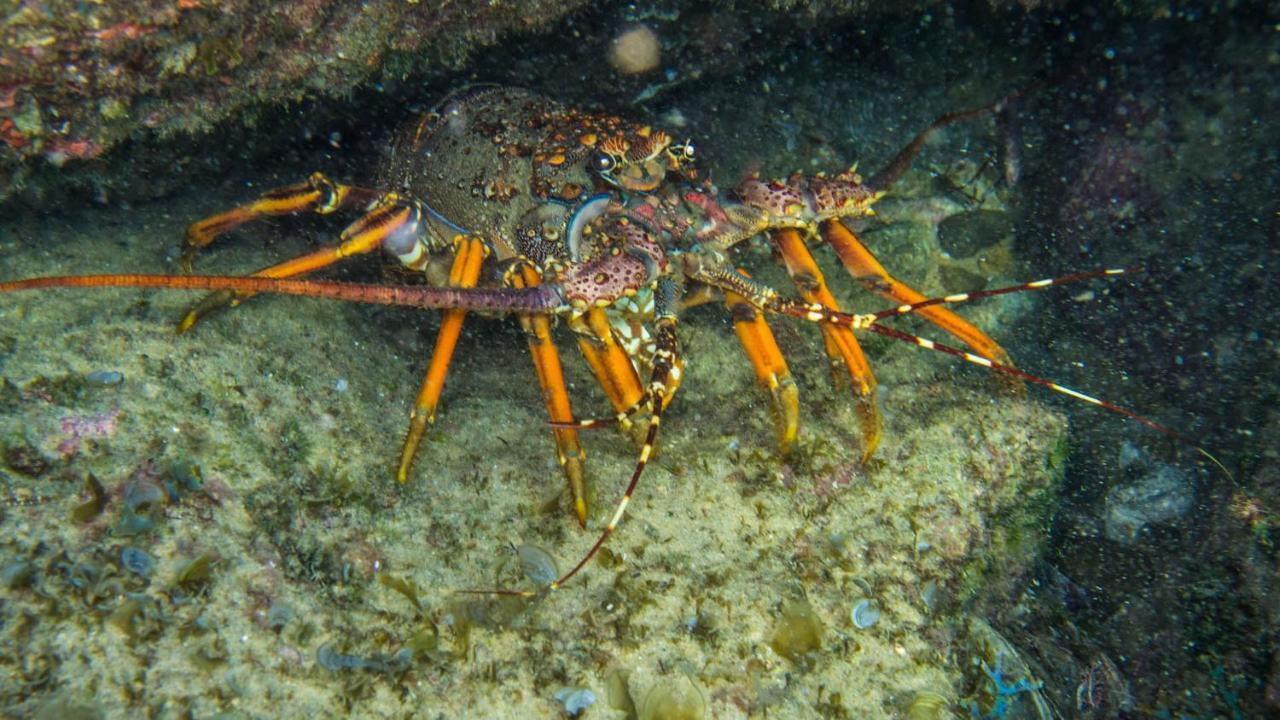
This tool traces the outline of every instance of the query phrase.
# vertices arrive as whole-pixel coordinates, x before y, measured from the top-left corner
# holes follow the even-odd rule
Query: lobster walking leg
[[[181,261],[184,269],[190,273],[193,259],[200,249],[212,243],[218,236],[259,217],[296,214],[308,211],[326,215],[337,210],[361,207],[373,201],[380,194],[375,190],[336,183],[320,172],[315,172],[306,181],[266,191],[253,202],[193,223],[187,229]]]
[[[556,591],[584,568],[613,534],[622,519],[653,452],[664,409],[678,388],[683,372],[683,359],[675,329],[677,322],[674,312],[675,302],[672,298],[665,302],[659,303],[654,335],[656,348],[653,358],[653,367],[650,381],[644,392],[652,411],[645,437],[632,476],[609,522],[589,549],[572,568],[547,586],[547,592]],[[540,591],[500,589],[462,591],[473,594],[516,596],[530,598],[538,595]]]
[[[565,473],[579,526],[585,527],[588,509],[588,494],[585,477],[585,453],[579,442],[577,429],[562,426],[573,421],[573,415],[568,396],[559,355],[551,335],[549,318],[545,315],[521,314],[519,320],[527,337],[530,351],[540,383],[548,415],[552,423],[559,461]],[[508,281],[516,288],[531,287],[539,285],[541,278],[536,269],[528,262],[521,262],[511,271]]]
[[[652,414],[644,441],[632,477],[609,522],[596,541],[575,566],[551,584],[547,589],[554,591],[578,573],[595,555],[613,533],[621,520],[653,451],[663,411],[678,387],[682,372],[683,362],[677,337],[675,333],[676,320],[674,315],[663,315],[656,320],[655,339],[657,347],[654,358],[651,380],[645,394],[652,396]]]
[[[834,363],[841,362],[848,368],[857,400],[857,408],[862,424],[864,444],[863,461],[867,461],[873,454],[879,442],[882,422],[874,392],[876,383],[869,365],[853,333],[849,328],[825,323],[820,325],[828,353]],[[772,230],[769,235],[781,253],[788,272],[795,281],[799,291],[806,301],[819,304],[832,310],[838,310],[839,305],[827,286],[824,278],[799,232],[792,228]]]
[[[838,220],[827,220],[821,226],[822,236],[832,247],[851,276],[869,290],[894,302],[909,305],[926,300],[925,296],[890,275],[854,233]],[[1007,353],[985,333],[949,309],[938,305],[919,308],[916,313],[961,341],[982,356],[1005,365],[1012,365]]]
[[[599,308],[593,308],[569,322],[577,335],[580,350],[616,412],[621,414],[638,403],[644,392],[631,360],[614,335],[606,312]],[[629,420],[623,417],[624,429]]]
[[[736,332],[741,345],[752,364],[758,381],[770,393],[771,409],[778,432],[780,451],[784,456],[788,453],[797,436],[799,408],[797,387],[763,314],[742,295],[726,290],[725,301],[733,318]]]
[[[450,309],[444,312],[436,343],[428,369],[410,417],[410,425],[404,441],[396,475],[397,480],[402,483],[406,482],[420,441],[427,425],[434,422],[438,402],[451,359],[459,337],[466,310]],[[467,288],[475,286],[479,278],[481,265],[489,250],[479,238],[459,237],[456,241],[456,249],[449,280],[451,287]]]
[[[327,266],[353,255],[368,253],[390,240],[397,241],[418,235],[421,212],[417,205],[403,200],[394,194],[389,194],[380,199],[376,206],[345,229],[340,236],[340,243],[254,272],[252,277],[286,278],[308,273]],[[252,294],[221,291],[208,295],[191,308],[180,321],[177,331],[184,333],[209,314],[228,307],[235,307]]]

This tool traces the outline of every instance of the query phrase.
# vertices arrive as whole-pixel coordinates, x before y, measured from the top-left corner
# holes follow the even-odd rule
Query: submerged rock
[[[1106,499],[1105,532],[1107,538],[1113,541],[1127,544],[1135,541],[1143,529],[1151,525],[1169,524],[1179,519],[1189,511],[1194,503],[1195,495],[1192,479],[1188,473],[1169,465],[1159,464],[1135,482],[1112,488],[1108,493]]]

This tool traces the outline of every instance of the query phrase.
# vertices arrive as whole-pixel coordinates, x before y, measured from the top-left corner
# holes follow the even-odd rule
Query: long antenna
[[[460,309],[499,312],[555,312],[566,304],[551,284],[521,289],[501,288],[465,288],[418,286],[393,286],[313,280],[284,279],[246,276],[192,276],[117,274],[98,275],[37,277],[23,280],[0,281],[0,293],[49,288],[112,287],[156,288],[184,290],[227,290],[243,293],[271,293],[383,305],[444,309]]]

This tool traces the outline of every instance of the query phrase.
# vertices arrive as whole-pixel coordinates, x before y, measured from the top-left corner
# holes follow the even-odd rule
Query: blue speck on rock
[[[566,687],[555,692],[554,698],[562,704],[566,714],[570,717],[576,717],[590,706],[596,702],[596,696],[589,688],[570,688]]]
[[[1018,701],[1018,695],[1035,693],[1041,688],[1041,684],[1023,677],[1013,684],[1006,681],[1002,654],[997,651],[994,668],[990,667],[984,662],[980,665],[989,682],[992,699],[991,711],[983,712],[976,702],[970,702],[970,709],[972,720],[1005,720],[1008,714]]]

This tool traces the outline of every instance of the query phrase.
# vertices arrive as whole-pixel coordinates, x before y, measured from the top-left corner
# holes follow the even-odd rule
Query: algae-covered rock
[[[333,0],[292,0],[264,5],[242,0],[183,0],[167,3],[141,1],[86,3],[55,0],[8,8],[0,34],[0,170],[40,155],[55,163],[94,159],[141,130],[169,134],[203,131],[251,108],[309,94],[332,96],[345,93],[383,67],[388,55],[415,54],[420,67],[457,66],[477,49],[493,44],[506,35],[540,28],[583,5],[580,0],[526,0],[510,3],[471,2],[435,3]]]

